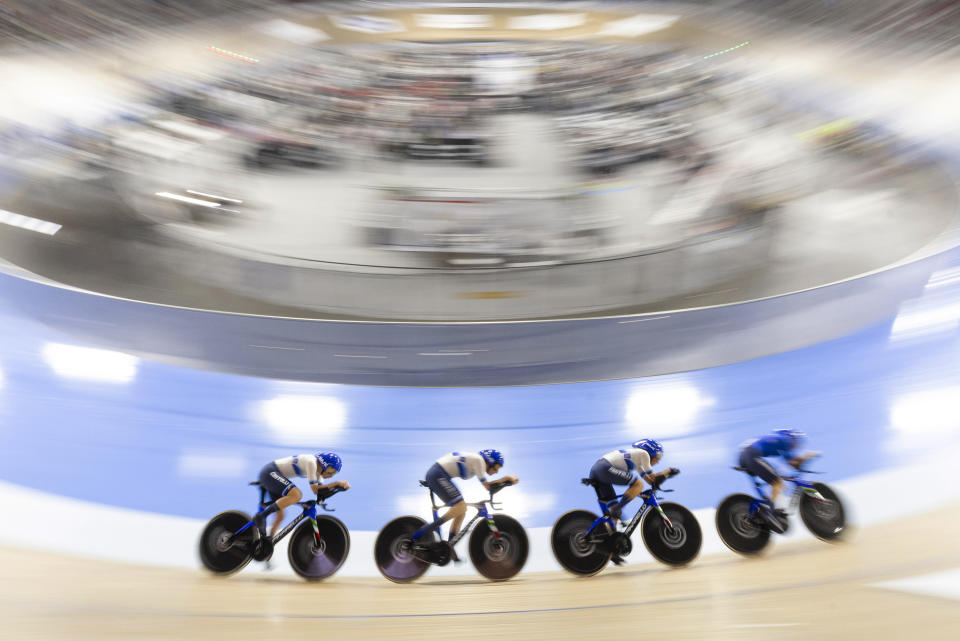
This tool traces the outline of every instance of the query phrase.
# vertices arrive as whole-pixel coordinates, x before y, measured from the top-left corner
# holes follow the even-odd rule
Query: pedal
[[[254,560],[259,561],[269,561],[274,551],[274,545],[272,539],[268,538],[260,539],[260,542],[253,555]]]
[[[448,542],[448,546],[451,560],[456,564],[462,563],[462,559],[458,556],[453,545]]]

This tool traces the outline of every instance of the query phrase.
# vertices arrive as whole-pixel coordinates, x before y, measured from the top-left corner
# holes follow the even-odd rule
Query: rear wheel
[[[375,562],[382,575],[390,581],[401,583],[413,581],[423,575],[429,567],[430,563],[415,556],[411,536],[427,523],[422,518],[411,516],[403,516],[392,520],[382,528],[375,542]],[[418,543],[431,544],[437,541],[435,531],[423,535],[418,539]]]
[[[288,548],[288,560],[296,573],[307,580],[322,580],[332,575],[341,568],[347,557],[350,547],[349,533],[343,523],[334,517],[323,515],[316,517],[317,531],[316,533],[311,522],[305,520],[293,533]]]
[[[814,483],[814,487],[823,499],[804,493],[801,497],[799,508],[801,518],[807,528],[818,538],[825,541],[831,541],[839,539],[845,531],[845,514],[841,500],[830,487],[822,483]]]
[[[603,537],[610,526],[601,525],[588,537],[587,533],[598,517],[589,511],[581,510],[573,510],[562,515],[554,525],[551,536],[553,552],[559,564],[570,572],[582,576],[589,576],[600,572],[610,560],[612,554],[609,548],[594,540]]]
[[[662,503],[661,507],[670,523],[669,526],[659,512],[653,509],[649,510],[644,517],[640,527],[642,538],[647,549],[653,557],[664,563],[675,566],[686,565],[695,559],[699,553],[702,542],[702,532],[696,517],[684,506],[674,503]]]
[[[259,531],[255,526],[251,526],[238,536],[233,535],[251,520],[250,516],[240,511],[226,511],[212,518],[202,532],[199,543],[199,552],[201,561],[208,570],[218,575],[227,575],[238,571],[244,567],[252,560],[259,538]]]
[[[734,494],[725,498],[718,507],[716,513],[716,525],[719,536],[726,546],[738,554],[753,555],[760,553],[769,542],[770,532],[766,526],[760,524],[750,513],[750,506],[754,498],[745,494]]]
[[[524,566],[529,550],[528,538],[524,529],[518,521],[506,515],[497,514],[492,517],[499,532],[499,538],[494,534],[486,520],[481,520],[470,535],[469,548],[471,560],[478,572],[488,579],[496,581],[506,580],[516,575]]]

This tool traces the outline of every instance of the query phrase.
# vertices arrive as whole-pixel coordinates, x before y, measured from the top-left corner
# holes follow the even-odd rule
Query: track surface
[[[561,573],[522,574],[513,581],[494,585],[483,580],[441,580],[426,578],[412,585],[394,585],[383,580],[336,578],[320,584],[248,574],[222,579],[196,572],[156,569],[75,559],[1,548],[0,610],[6,639],[142,639],[197,638],[209,639],[302,638],[321,631],[325,639],[348,633],[354,638],[410,639],[422,635],[473,638],[507,634],[520,639],[554,639],[651,634],[676,639],[908,639],[920,629],[926,639],[955,639],[960,621],[960,608],[955,601],[882,589],[876,583],[960,567],[960,549],[955,545],[960,519],[956,507],[854,533],[845,544],[831,545],[811,541],[771,548],[765,558],[750,560],[724,554],[698,560],[689,568],[674,570],[646,564],[606,570],[596,577],[580,579]]]

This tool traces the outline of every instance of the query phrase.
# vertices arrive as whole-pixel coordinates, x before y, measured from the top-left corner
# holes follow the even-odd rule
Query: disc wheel
[[[507,580],[519,573],[528,558],[529,544],[525,530],[519,522],[507,515],[495,514],[493,519],[500,536],[495,535],[486,520],[481,520],[470,535],[469,550],[472,563],[481,575],[493,581]]]
[[[423,575],[431,564],[415,556],[412,547],[411,536],[426,523],[422,518],[411,516],[403,516],[392,520],[382,528],[376,539],[374,552],[376,565],[383,576],[392,582],[403,583],[412,581]],[[418,541],[428,544],[437,542],[435,531],[421,536]]]
[[[668,565],[677,566],[686,565],[695,559],[699,553],[702,542],[702,532],[696,517],[684,506],[670,502],[661,504],[661,508],[669,521],[669,525],[657,510],[649,510],[641,523],[641,535],[647,549],[654,558]]]
[[[814,487],[824,499],[822,500],[804,493],[801,497],[799,508],[801,519],[810,532],[820,539],[826,541],[833,541],[839,539],[845,531],[845,515],[842,502],[833,490],[824,483],[814,483]]]
[[[587,538],[587,532],[598,517],[589,511],[581,510],[573,510],[562,515],[552,528],[551,539],[554,556],[560,565],[570,572],[582,576],[591,576],[601,571],[609,561],[612,555],[611,551],[598,543],[590,542]]]
[[[240,511],[225,511],[213,517],[204,528],[199,541],[199,553],[202,564],[213,574],[226,575],[239,571],[251,561],[259,539],[259,530],[252,525],[236,538],[232,535],[252,520],[250,516]]]
[[[745,494],[735,494],[725,498],[718,507],[716,513],[716,525],[719,536],[727,547],[740,554],[749,556],[760,553],[769,543],[770,532],[768,528],[755,522],[750,513],[750,506],[754,498]]]
[[[316,518],[317,532],[315,532],[312,523],[308,520],[302,523],[293,533],[288,548],[288,559],[291,566],[297,574],[307,580],[316,581],[324,579],[336,573],[346,560],[350,547],[350,539],[348,531],[341,521],[328,515],[321,515]]]

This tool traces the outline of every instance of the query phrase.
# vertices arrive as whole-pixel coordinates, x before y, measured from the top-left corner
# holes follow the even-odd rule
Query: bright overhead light
[[[416,14],[415,19],[418,26],[430,28],[467,29],[487,28],[493,26],[493,16],[484,14]]]
[[[116,383],[128,383],[134,379],[136,375],[139,358],[121,352],[53,343],[46,343],[42,350],[43,358],[57,375],[65,378]]]
[[[513,17],[508,20],[509,28],[520,30],[555,30],[571,28],[583,25],[586,20],[586,14],[580,13],[573,13],[569,14],[541,14]]]
[[[647,384],[634,391],[629,398],[626,406],[625,419],[630,427],[630,434],[652,438],[666,438],[683,435],[692,431],[693,422],[702,407],[712,405],[715,400],[703,396],[696,387],[687,383],[667,383],[665,384]]]
[[[944,435],[956,432],[960,426],[960,385],[905,394],[895,399],[890,410],[890,427],[901,434],[911,436],[921,436]]]
[[[156,192],[155,195],[161,197],[174,200],[205,207],[216,208],[221,207],[220,203],[211,202],[206,200],[175,194],[168,192]]]
[[[626,37],[637,36],[658,31],[670,26],[678,20],[680,16],[651,14],[642,14],[606,23],[597,33],[601,35],[622,36]]]
[[[257,409],[257,417],[268,425],[281,443],[306,447],[322,447],[328,439],[338,435],[346,425],[346,405],[338,398],[326,396],[281,395],[273,399],[261,402]]]
[[[9,225],[48,235],[53,235],[63,227],[58,224],[0,209],[0,223]]]
[[[273,19],[261,25],[260,28],[263,32],[280,39],[284,39],[302,45],[306,45],[325,40],[329,38],[326,33],[320,30],[300,24],[281,19]]]
[[[405,31],[403,24],[396,20],[374,16],[353,14],[355,15],[346,15],[330,16],[330,20],[339,28],[352,31],[364,33],[395,33]]]
[[[212,198],[216,200],[235,203],[244,203],[240,200],[226,197],[192,190],[187,190],[187,193],[189,193],[201,196],[208,198]]]

